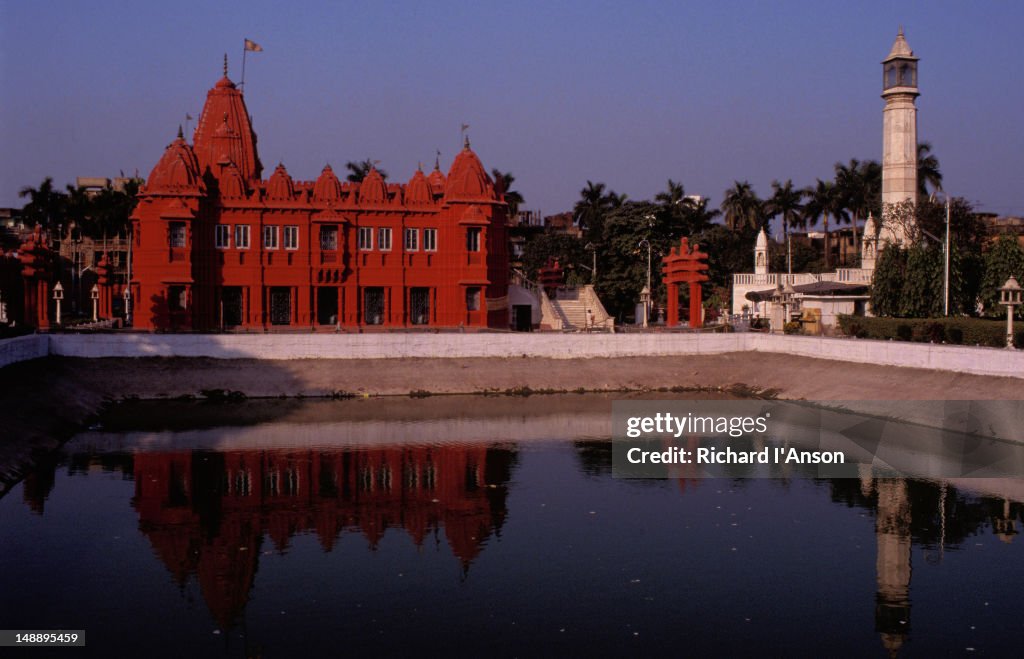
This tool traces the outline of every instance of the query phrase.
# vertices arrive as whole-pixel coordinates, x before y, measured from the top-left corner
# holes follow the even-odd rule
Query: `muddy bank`
[[[725,390],[771,392],[784,399],[845,400],[1015,399],[1021,397],[1021,380],[818,360],[777,354],[751,352],[707,356],[556,360],[538,358],[357,360],[219,360],[203,358],[87,359],[49,357],[0,369],[0,414],[4,438],[0,442],[0,481],[11,482],[36,453],[52,451],[99,413],[105,404],[127,398],[158,399],[210,395],[212,391],[236,392],[247,397],[415,395],[468,393],[523,394],[545,392],[678,390]]]

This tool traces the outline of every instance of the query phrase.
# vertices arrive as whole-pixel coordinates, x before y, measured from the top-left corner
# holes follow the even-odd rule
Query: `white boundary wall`
[[[46,335],[34,334],[4,340],[0,340],[0,368],[18,362],[44,357],[49,354],[49,341]]]
[[[662,333],[640,334],[454,333],[428,334],[408,333],[356,334],[152,334],[113,333],[107,334],[58,334],[26,336],[0,342],[0,366],[49,354],[89,358],[116,357],[206,357],[222,359],[368,359],[415,358],[538,357],[559,359],[718,354],[751,351],[788,354],[813,358],[870,364],[1024,378],[1024,351],[904,342],[741,333],[723,334],[682,334]]]

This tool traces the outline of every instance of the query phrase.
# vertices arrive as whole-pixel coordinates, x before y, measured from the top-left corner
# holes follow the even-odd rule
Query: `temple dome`
[[[279,163],[267,183],[266,188],[267,198],[274,200],[289,200],[293,199],[295,193],[293,181],[283,164]]]
[[[151,172],[145,186],[145,193],[198,194],[203,190],[204,185],[200,175],[199,163],[193,150],[179,134],[178,138],[167,147],[163,155]]]
[[[342,198],[342,192],[341,183],[328,163],[323,169],[320,175],[314,185],[312,194],[315,201],[331,204],[338,203]]]
[[[383,178],[375,167],[371,167],[369,172],[360,184],[359,191],[359,203],[363,205],[368,204],[382,204],[386,203],[388,198],[386,186]]]
[[[494,185],[476,154],[471,149],[467,140],[465,147],[456,157],[448,174],[445,194],[448,199],[496,199],[494,191]]]
[[[440,171],[439,164],[435,163],[435,168],[427,178],[432,194],[436,195],[440,195],[444,194],[446,183],[445,175]]]
[[[756,239],[756,243],[755,250],[766,250],[768,247],[768,243],[767,236],[763,227],[759,232]]]
[[[246,187],[240,173],[234,163],[228,162],[224,168],[219,183],[219,191],[222,198],[238,199],[246,197]]]
[[[431,204],[433,197],[430,184],[421,170],[417,170],[407,185],[405,191],[405,201],[407,205],[416,205]]]

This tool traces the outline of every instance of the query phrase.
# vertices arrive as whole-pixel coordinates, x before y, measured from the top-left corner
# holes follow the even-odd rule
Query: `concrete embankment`
[[[406,395],[419,392],[439,394],[500,392],[517,394],[552,391],[720,390],[736,386],[739,391],[771,391],[783,398],[815,400],[870,400],[1019,399],[1024,389],[1021,379],[837,361],[766,352],[746,352],[711,354],[597,358],[479,357],[377,359],[311,359],[113,358],[48,357],[15,363],[0,370],[0,415],[4,440],[0,444],[0,471],[25,463],[34,451],[51,451],[99,412],[105,403],[125,398],[161,399],[201,395],[205,392],[232,391],[252,397],[359,395]]]

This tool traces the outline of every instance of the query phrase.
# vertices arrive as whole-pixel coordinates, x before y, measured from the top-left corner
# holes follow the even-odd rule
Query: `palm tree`
[[[605,192],[605,183],[594,183],[588,179],[586,187],[579,192],[581,197],[574,207],[574,215],[578,224],[586,230],[588,240],[593,243],[600,242],[603,226],[603,220],[605,213],[612,207],[608,196]]]
[[[849,219],[841,192],[834,182],[817,179],[815,186],[807,189],[805,193],[807,201],[804,207],[804,217],[813,224],[819,217],[823,218],[823,224],[825,236],[825,270],[830,269],[831,265],[830,233],[829,222],[830,218],[834,218],[838,223]]]
[[[696,202],[690,202],[687,217],[688,232],[690,236],[695,236],[704,231],[712,226],[713,220],[721,214],[720,210],[716,209],[708,209],[709,198],[703,198]]]
[[[754,192],[751,185],[748,181],[734,181],[733,187],[725,191],[721,209],[724,214],[726,224],[732,231],[738,231],[748,227],[756,231],[763,225],[763,204]]]
[[[661,204],[671,211],[681,207],[687,203],[684,187],[681,183],[668,179],[666,191],[658,193],[655,197],[655,201]]]
[[[852,158],[847,166],[836,162],[835,167],[836,176],[835,182],[844,201],[844,205],[851,213],[855,245],[859,245],[858,232],[858,220],[866,220],[868,214],[879,206],[881,190],[881,166],[877,161],[871,160],[862,162]]]
[[[67,195],[54,189],[52,177],[46,177],[37,189],[27,185],[21,189],[18,194],[21,198],[29,197],[29,201],[22,210],[23,217],[27,220],[48,230],[58,228],[66,210],[67,200]]]
[[[932,146],[929,142],[919,142],[917,146],[917,176],[919,196],[924,197],[930,196],[926,186],[930,185],[932,189],[932,194],[942,190],[942,182],[943,178],[937,157],[931,152]]]
[[[351,182],[362,182],[369,173],[371,169],[375,169],[375,163],[372,159],[368,158],[362,161],[350,161],[346,163],[346,167],[350,172],[346,179]],[[377,168],[376,171],[380,174],[383,179],[387,179],[388,175],[385,170]]]
[[[492,172],[495,182],[504,195],[504,200],[508,206],[509,217],[514,218],[517,216],[519,207],[523,204],[524,200],[523,196],[517,191],[512,190],[511,187],[515,179],[514,175],[509,172],[503,173],[495,167]]]
[[[784,241],[788,249],[789,243],[788,231],[790,227],[796,227],[802,221],[803,204],[801,203],[805,191],[793,188],[792,179],[787,179],[783,185],[777,180],[772,181],[773,196],[764,203],[765,214],[770,217],[779,216],[784,230]],[[791,260],[787,256],[787,269],[791,269]]]

